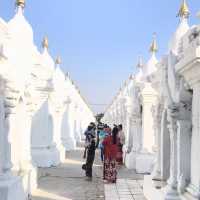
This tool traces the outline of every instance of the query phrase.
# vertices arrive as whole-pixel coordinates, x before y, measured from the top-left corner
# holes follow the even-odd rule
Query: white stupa
[[[143,71],[144,64],[143,63],[142,57],[140,55],[139,60],[137,66],[137,67],[139,71],[136,73],[135,78],[136,82],[139,82],[137,83],[142,82],[144,74]]]
[[[149,77],[155,72],[157,71],[156,64],[157,66],[158,61],[156,57],[156,53],[158,50],[158,48],[156,40],[155,34],[154,34],[152,43],[149,50],[151,54],[151,57],[150,58],[144,67],[144,71],[143,69],[144,75],[144,79],[146,79],[147,81],[148,77]]]
[[[17,0],[16,3],[16,13],[12,19],[8,22],[8,25],[9,39],[5,46],[5,53],[9,60],[12,67],[13,74],[16,74],[15,81],[19,84],[18,86],[22,88],[22,91],[25,84],[28,80],[33,66],[38,58],[38,51],[33,41],[33,30],[31,26],[24,16],[24,12],[25,2],[24,0]]]
[[[175,55],[177,55],[179,50],[180,41],[183,36],[189,29],[190,28],[188,23],[188,19],[190,12],[189,13],[189,8],[186,2],[186,0],[184,0],[183,3],[182,3],[177,16],[180,18],[180,22],[177,29],[176,30],[171,39],[169,45],[169,51],[170,51]]]

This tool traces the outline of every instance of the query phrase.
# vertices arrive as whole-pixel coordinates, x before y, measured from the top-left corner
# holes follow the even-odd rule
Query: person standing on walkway
[[[85,163],[82,167],[85,171],[87,179],[85,180],[92,181],[92,169],[95,157],[95,152],[96,148],[98,145],[98,139],[96,142],[96,127],[94,123],[93,124],[91,123],[88,127],[87,131],[85,132],[86,140],[86,165]]]
[[[109,183],[116,183],[117,177],[116,160],[118,148],[118,128],[116,127],[114,127],[112,131],[112,135],[109,136],[105,138],[103,142],[104,148],[104,163],[103,174],[104,180],[105,180]]]
[[[105,128],[106,128],[108,127],[104,125],[100,125],[102,126],[99,126],[98,131],[99,145],[101,158],[102,164],[104,160],[104,148],[103,141],[105,138],[106,136],[107,138],[108,134],[105,130]]]
[[[105,128],[104,129],[104,130],[108,136],[111,135],[112,131],[112,130],[107,124]]]

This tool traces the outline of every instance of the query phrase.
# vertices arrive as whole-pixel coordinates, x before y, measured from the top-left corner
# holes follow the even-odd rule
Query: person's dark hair
[[[87,130],[90,131],[93,129],[93,126],[89,125]]]
[[[122,130],[123,128],[122,124],[121,123],[118,127]]]
[[[96,125],[94,122],[90,122],[90,125],[95,127]]]
[[[108,128],[108,125],[106,124],[104,124],[104,128]]]
[[[117,139],[118,129],[117,127],[114,127],[112,131],[112,136],[113,144],[116,144],[117,143]]]

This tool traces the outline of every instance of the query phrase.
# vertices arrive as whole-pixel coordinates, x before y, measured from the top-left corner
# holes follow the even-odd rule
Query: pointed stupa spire
[[[129,80],[133,80],[134,78],[133,74],[132,73],[129,77]]]
[[[135,74],[135,79],[137,82],[141,82],[143,77],[144,65],[144,64],[143,60],[142,55],[139,55],[137,67],[138,68],[138,72]]]
[[[189,8],[187,4],[186,0],[182,0],[182,3],[179,10],[177,17],[181,18],[180,19],[179,24],[173,36],[170,41],[169,46],[169,51],[173,53],[174,55],[178,55],[180,47],[181,40],[184,35],[188,31],[190,27],[188,23],[188,18],[190,13]]]
[[[48,37],[46,36],[45,36],[42,43],[42,47],[45,49],[48,49],[49,47]]]
[[[16,0],[15,4],[16,6],[16,13],[19,15],[23,15],[24,8],[25,6],[25,0]]]
[[[150,51],[152,54],[150,58],[143,69],[144,76],[147,77],[156,71],[156,65],[158,62],[157,58],[156,57],[156,53],[158,50],[156,39],[156,35],[154,32],[153,37],[153,41],[150,48]]]
[[[153,40],[150,46],[149,52],[150,51],[152,53],[156,53],[158,51],[158,47],[156,39],[156,33],[153,33]]]
[[[142,68],[143,66],[143,59],[141,55],[139,55],[139,57],[137,65],[138,68]]]
[[[61,57],[59,56],[58,55],[55,61],[55,64],[58,65],[60,65],[62,61],[61,62]]]
[[[181,18],[188,18],[190,14],[189,7],[186,1],[187,0],[183,0],[182,4],[181,5],[177,16]]]
[[[65,75],[66,79],[70,77],[70,76],[69,72],[66,72]]]

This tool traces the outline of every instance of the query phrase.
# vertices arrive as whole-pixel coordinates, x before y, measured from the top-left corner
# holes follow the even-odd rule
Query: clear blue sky
[[[148,49],[152,38],[152,32],[157,32],[159,47],[158,58],[167,51],[167,46],[171,35],[176,29],[178,22],[176,16],[181,0],[53,0],[27,0],[25,15],[27,19],[32,26],[34,31],[35,42],[39,48],[44,35],[49,35],[50,51],[53,57],[59,54],[62,58],[63,62],[63,70],[70,73],[72,78],[77,84],[89,103],[100,104],[108,104],[129,74],[134,72],[137,61],[138,55],[142,54],[146,61],[149,57]],[[0,16],[7,21],[13,17],[15,11],[14,0],[0,0]],[[195,24],[200,23],[200,19],[195,18],[197,11],[200,10],[200,1],[196,0],[187,0],[191,11],[190,24]],[[96,111],[100,111],[105,108],[96,106],[92,108]]]

